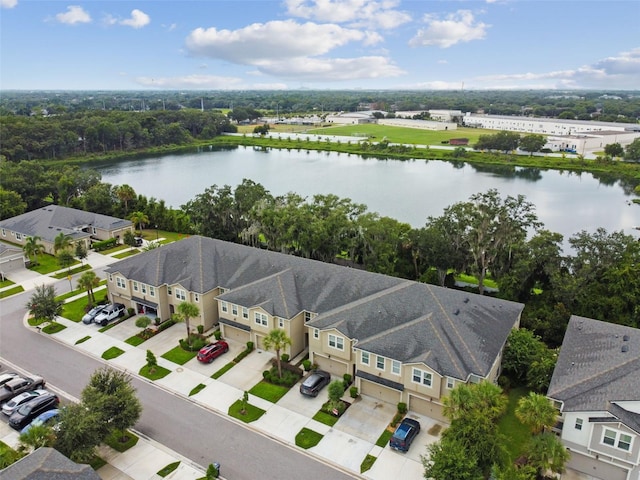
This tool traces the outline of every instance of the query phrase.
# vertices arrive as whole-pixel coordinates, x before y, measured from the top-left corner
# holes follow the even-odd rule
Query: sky
[[[98,1],[0,0],[0,90],[387,90],[577,89],[640,90],[640,0],[590,0],[447,0],[180,0]]]

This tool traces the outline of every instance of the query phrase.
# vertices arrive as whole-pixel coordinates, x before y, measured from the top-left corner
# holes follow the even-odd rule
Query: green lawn
[[[132,249],[119,254],[113,255],[113,258],[123,259],[124,258],[140,253],[140,250],[136,249]]]
[[[53,334],[63,330],[68,327],[57,322],[53,322],[48,325],[43,328],[42,327],[42,332],[48,334]]]
[[[192,396],[196,394],[202,390],[207,386],[203,384],[199,384],[191,390],[189,394],[189,396]]]
[[[69,275],[73,275],[87,270],[91,270],[91,266],[89,264],[85,264],[80,266],[63,271],[53,275],[54,278],[59,279],[67,278]]]
[[[139,374],[140,375],[151,380],[157,380],[164,377],[172,372],[164,367],[158,366],[154,367],[154,371],[150,371],[150,368],[146,365],[140,369]]]
[[[76,345],[83,343],[91,338],[91,336],[86,336],[76,341],[75,344]]]
[[[376,442],[376,445],[381,447],[385,447],[393,434],[393,432],[387,429],[385,429]]]
[[[192,352],[184,350],[179,344],[171,350],[161,355],[161,357],[180,365],[183,365],[196,356],[198,352],[194,351]]]
[[[257,407],[247,403],[245,414],[241,413],[242,405],[242,400],[238,400],[229,407],[228,414],[229,415],[246,423],[250,423],[257,420],[265,413],[265,411]]]
[[[258,397],[269,401],[275,403],[283,397],[289,390],[289,388],[283,386],[275,385],[269,383],[263,380],[250,389],[249,393]]]
[[[314,415],[313,419],[319,422],[329,426],[334,426],[337,422],[339,418],[333,415],[327,413],[321,410],[320,410]]]
[[[210,376],[212,377],[210,378],[216,379],[220,378],[220,377],[234,366],[237,364],[233,361],[228,363],[223,367]]]
[[[14,285],[14,284],[15,283],[8,279],[4,279],[6,280],[0,281],[0,288],[9,287],[7,286]]]
[[[373,456],[368,454],[365,458],[361,464],[361,473],[365,473],[364,472],[369,470],[373,465],[377,458]]]
[[[461,273],[456,275],[456,280],[468,283],[478,285],[478,279],[474,276]],[[485,278],[484,282],[484,286],[492,288],[498,288],[497,282],[490,278]]]
[[[373,124],[364,124],[362,125],[355,125],[335,126],[313,129],[309,129],[306,133],[320,135],[361,136],[369,136],[372,141],[377,142],[381,141],[385,138],[392,143],[397,143],[423,145],[439,145],[453,138],[468,138],[470,144],[476,143],[478,138],[481,134],[486,133],[478,129],[464,128],[457,128],[456,130],[438,131],[424,130],[412,128],[389,126]]]
[[[136,445],[139,439],[136,435],[126,429],[125,433],[123,438],[122,432],[118,430],[113,430],[105,440],[105,443],[114,449],[121,453]]]
[[[124,353],[124,350],[123,350],[115,346],[108,349],[102,354],[102,358],[106,360],[109,360],[117,357]]]
[[[524,387],[520,387],[511,389],[508,396],[509,400],[507,411],[504,416],[500,419],[499,426],[499,431],[507,437],[507,448],[509,452],[511,460],[514,461],[523,453],[525,445],[531,436],[529,429],[520,422],[515,415],[515,410],[519,399],[529,394],[529,390]]]
[[[111,248],[100,251],[99,253],[103,255],[109,255],[116,252],[129,248],[131,247],[128,245],[120,244],[122,245],[117,245]]]
[[[55,256],[47,254],[39,255],[36,261],[37,265],[30,267],[30,270],[42,274],[48,274],[55,271],[59,270],[60,268],[57,258]]]
[[[178,468],[180,461],[178,461],[167,465],[157,472],[157,475],[164,478]]]
[[[20,285],[14,287],[1,292],[0,293],[0,298],[5,298],[15,294],[20,293],[24,291],[24,288]]]
[[[75,322],[80,322],[86,312],[86,308],[88,304],[88,299],[85,295],[75,300],[64,304],[62,310],[61,316]],[[96,303],[103,303],[107,297],[107,289],[103,289],[95,292]]]
[[[177,241],[188,237],[188,235],[176,232],[172,232],[161,230],[156,231],[154,228],[150,228],[142,230],[142,238],[148,241],[155,241],[160,238],[166,239],[160,243],[167,243]]]
[[[143,343],[146,340],[141,337],[137,335],[135,335],[125,340],[125,343],[129,344],[133,346],[137,346]]]
[[[300,432],[296,435],[295,440],[295,445],[301,448],[306,449],[316,446],[322,439],[323,435],[307,428],[302,428]]]

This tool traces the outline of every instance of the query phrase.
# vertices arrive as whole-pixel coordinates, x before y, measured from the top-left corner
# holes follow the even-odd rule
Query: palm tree
[[[98,287],[100,280],[96,275],[94,271],[88,270],[83,273],[78,279],[77,284],[79,288],[83,288],[87,291],[88,299],[88,308],[91,308],[95,302],[94,288]]]
[[[570,455],[557,436],[550,432],[546,432],[541,434],[533,436],[528,446],[527,453],[528,464],[534,467],[538,473],[538,478],[542,478],[545,472],[549,470],[556,473],[562,473]]]
[[[518,403],[515,413],[516,417],[524,424],[529,427],[534,435],[542,432],[545,427],[551,427],[555,424],[557,415],[556,410],[547,398],[543,395],[532,392],[530,392],[528,396],[521,398]]]
[[[119,199],[124,203],[124,210],[126,216],[128,213],[128,202],[136,198],[136,194],[133,188],[127,184],[124,184],[116,188],[116,194]]]
[[[71,244],[71,239],[67,236],[62,232],[61,231],[54,239],[54,253],[56,253],[61,250],[65,250],[69,248]]]
[[[138,225],[138,230],[142,230],[143,229],[145,224],[146,224],[150,221],[149,220],[147,216],[144,212],[138,211],[134,211],[136,212],[132,212],[129,218],[134,224],[135,225],[133,226]]]
[[[187,341],[190,348],[191,344],[190,327],[189,322],[191,318],[199,316],[200,312],[198,306],[192,303],[188,302],[183,302],[178,305],[177,311],[180,321],[184,321],[186,323],[187,335]]]
[[[41,447],[52,447],[55,443],[56,438],[55,433],[52,427],[47,425],[42,424],[40,425],[32,425],[27,432],[20,434],[19,440],[20,444],[20,451],[35,450]]]
[[[276,354],[276,360],[278,371],[278,375],[281,379],[282,375],[280,352],[283,349],[287,346],[292,344],[292,340],[287,336],[286,332],[282,329],[272,329],[268,334],[263,341],[263,345],[266,350],[275,350]]]
[[[37,236],[33,236],[27,238],[23,247],[23,250],[31,262],[32,256],[36,258],[36,264],[38,256],[44,252],[44,245],[40,243],[41,237]]]

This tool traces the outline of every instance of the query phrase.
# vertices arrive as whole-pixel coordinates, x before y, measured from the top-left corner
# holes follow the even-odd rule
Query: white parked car
[[[118,303],[108,305],[95,317],[94,322],[95,323],[102,326],[106,326],[110,322],[124,315],[126,311],[125,305]]]
[[[14,397],[2,406],[2,412],[6,415],[10,415],[19,407],[23,404],[39,396],[50,392],[46,390],[42,389],[37,389],[35,390],[21,393]]]

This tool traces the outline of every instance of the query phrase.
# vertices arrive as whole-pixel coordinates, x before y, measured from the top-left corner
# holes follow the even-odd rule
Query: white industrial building
[[[439,131],[450,130],[457,130],[457,124],[453,122],[448,122],[424,120],[414,120],[406,118],[384,118],[377,121],[378,125],[394,126],[418,129]]]

